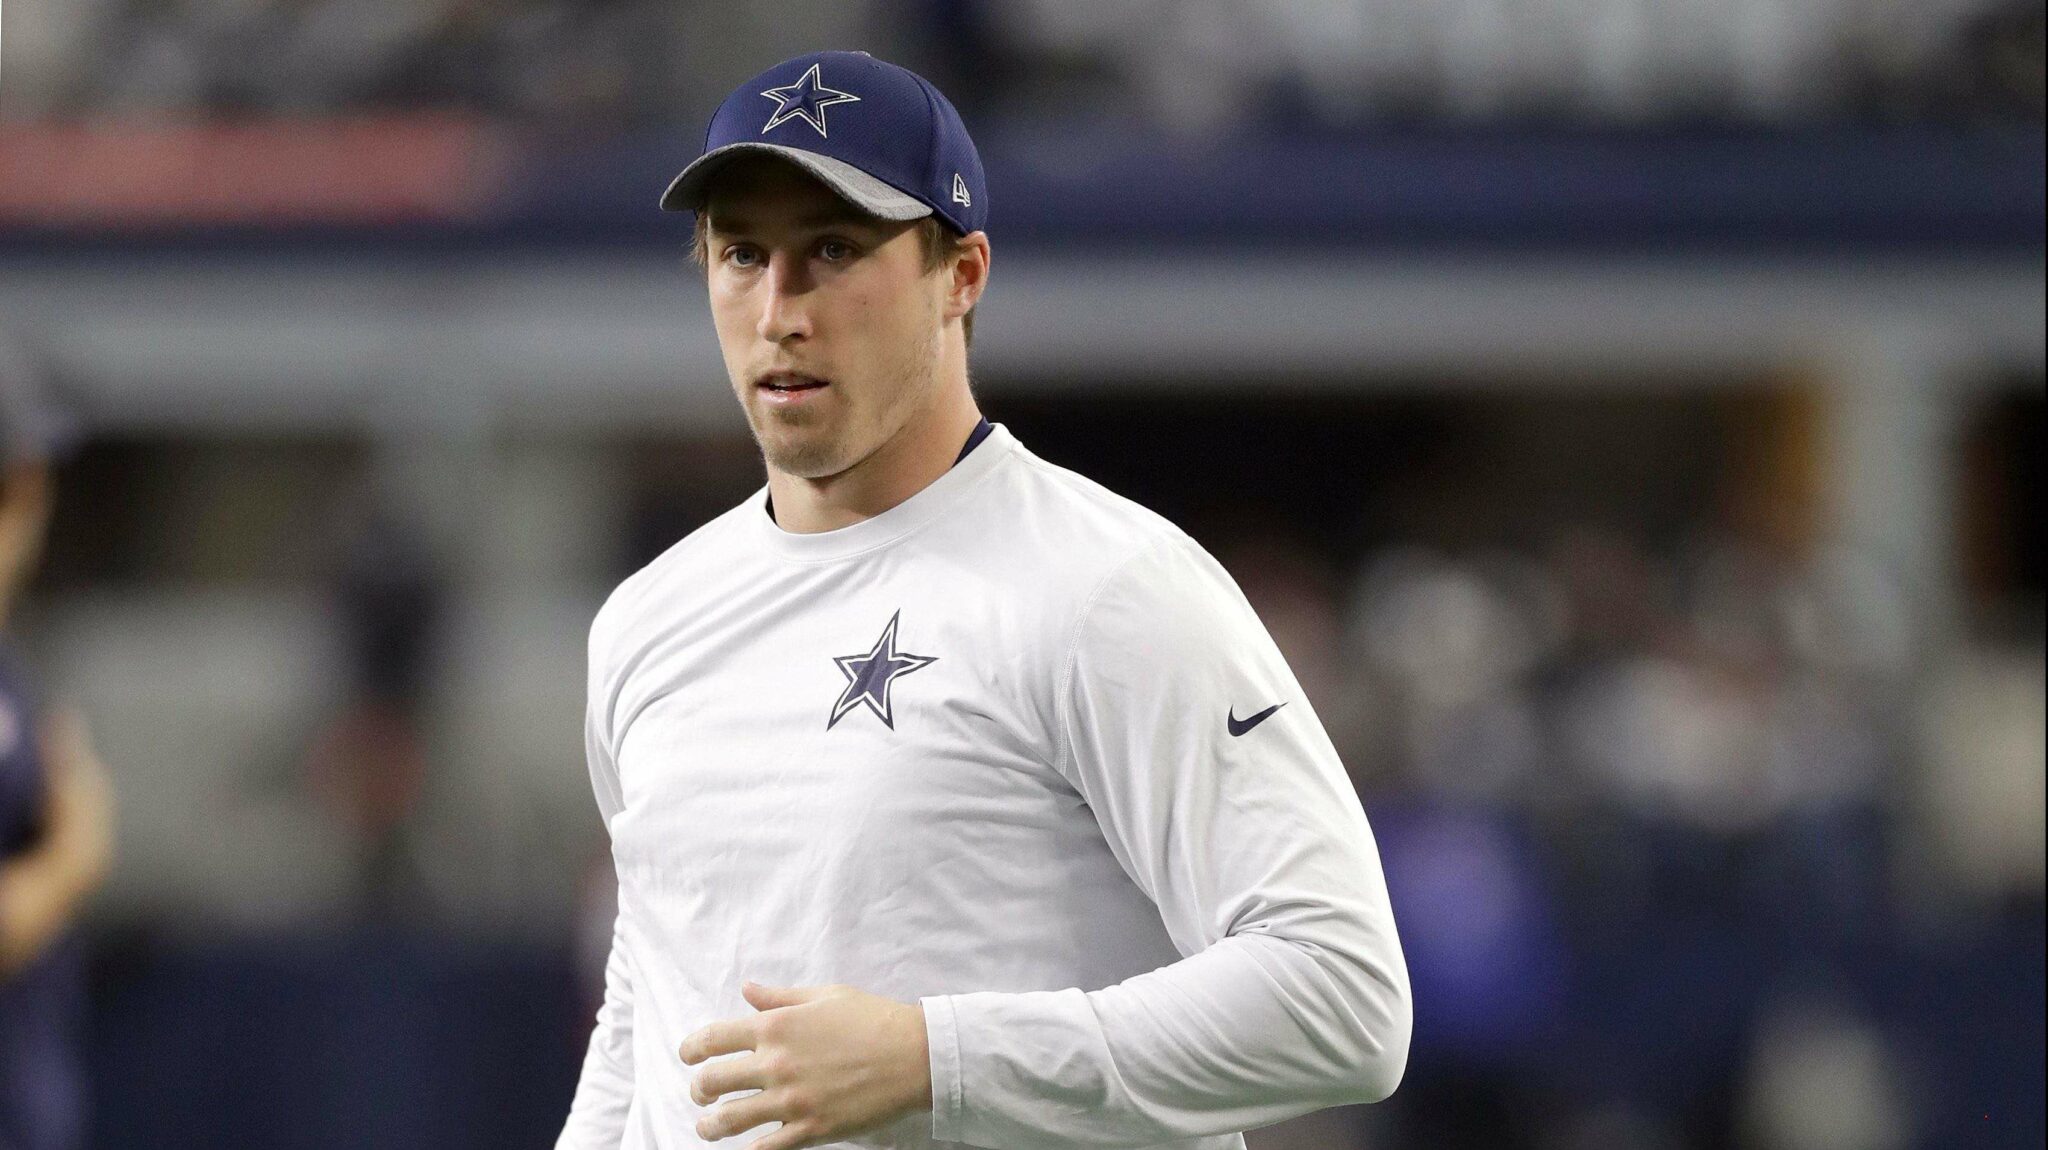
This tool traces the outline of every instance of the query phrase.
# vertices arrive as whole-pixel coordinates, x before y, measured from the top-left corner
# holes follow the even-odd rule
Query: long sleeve
[[[604,1001],[599,1009],[568,1118],[555,1150],[619,1150],[634,1091],[633,1030],[633,986],[631,972],[621,940],[625,912],[621,909],[614,921],[612,942],[606,965]],[[594,628],[591,658],[592,675],[585,720],[586,755],[596,800],[608,833],[615,817],[623,807],[623,794],[607,731],[609,704],[601,679],[602,659]]]
[[[1058,701],[1065,747],[1057,767],[1087,802],[1122,869],[1155,903],[1182,960],[1110,987],[1025,993],[976,993],[923,999],[932,1051],[935,1138],[988,1147],[1140,1146],[1258,1127],[1331,1105],[1382,1100],[1395,1089],[1405,1066],[1412,1019],[1408,979],[1371,830],[1332,745],[1272,640],[1228,574],[1200,547],[1177,533],[1151,543],[1103,581],[1085,608],[1064,666]]]

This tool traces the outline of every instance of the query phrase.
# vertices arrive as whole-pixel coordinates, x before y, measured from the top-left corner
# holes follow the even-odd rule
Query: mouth
[[[823,389],[829,385],[829,381],[795,372],[778,372],[763,373],[755,379],[756,390],[776,395],[794,395]]]

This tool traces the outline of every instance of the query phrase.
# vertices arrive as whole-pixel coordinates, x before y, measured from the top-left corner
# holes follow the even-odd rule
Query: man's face
[[[787,474],[814,479],[835,476],[869,457],[933,400],[939,376],[945,276],[926,272],[921,241],[911,224],[877,220],[860,213],[799,169],[776,159],[747,157],[724,168],[707,201],[706,264],[710,306],[728,373],[768,464]]]

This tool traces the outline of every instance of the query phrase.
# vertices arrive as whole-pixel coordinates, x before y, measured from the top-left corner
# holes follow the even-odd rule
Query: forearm
[[[0,978],[8,975],[36,960],[73,920],[82,902],[98,882],[94,868],[58,843],[47,841],[41,846],[0,865]]]
[[[1182,960],[1103,989],[925,999],[931,1030],[935,1137],[990,1147],[1143,1146],[1242,1131],[1334,1105],[1380,1100],[1392,1092],[1405,1066],[1412,1020],[1407,974],[1370,827],[1335,749],[1271,638],[1221,566],[1183,535],[1162,535],[1133,555],[1098,587],[1072,645],[1062,701],[1065,748],[1054,763],[1089,809],[1123,872],[1156,906]],[[1257,705],[1255,722],[1232,718]]]
[[[1088,994],[1075,990],[1019,994],[974,994],[924,999],[932,1051],[934,1137],[983,1146],[1140,1146],[1258,1127],[1332,1105],[1377,1101],[1392,1093],[1405,1064],[1411,1021],[1404,969],[1256,933],[1235,935],[1173,965]]]

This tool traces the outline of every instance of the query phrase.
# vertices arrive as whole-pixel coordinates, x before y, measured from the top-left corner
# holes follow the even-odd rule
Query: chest
[[[1055,752],[1050,674],[1042,629],[1015,605],[957,584],[942,589],[911,579],[875,579],[852,586],[825,584],[751,587],[724,601],[722,609],[652,629],[617,693],[615,749],[626,806],[612,828],[621,865],[666,869],[683,862],[694,876],[731,870],[736,859],[785,861],[785,871],[823,877],[843,863],[877,879],[911,877],[981,843],[1061,822],[1080,800],[1049,765]]]

